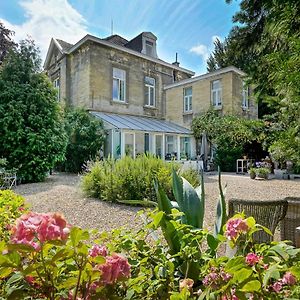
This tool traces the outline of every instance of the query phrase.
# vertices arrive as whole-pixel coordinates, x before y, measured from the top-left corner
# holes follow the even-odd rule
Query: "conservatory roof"
[[[119,129],[123,129],[139,131],[152,132],[170,133],[181,134],[191,134],[191,131],[188,129],[171,122],[159,119],[148,117],[137,116],[116,114],[111,113],[99,112],[91,111],[90,113],[94,116],[103,120],[104,125],[109,125],[114,128]]]

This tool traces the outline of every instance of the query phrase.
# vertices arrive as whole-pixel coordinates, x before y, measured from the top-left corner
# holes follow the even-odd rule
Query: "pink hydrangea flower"
[[[118,254],[114,254],[111,256],[107,256],[106,258],[106,262],[98,267],[102,272],[101,281],[105,284],[112,284],[119,280],[130,277],[130,266],[126,258],[125,258]]]
[[[246,221],[240,218],[233,218],[235,219],[231,219],[226,223],[226,227],[225,236],[227,236],[229,240],[233,240],[237,239],[238,235],[242,233],[246,233],[249,229],[248,225],[247,225]]]
[[[290,272],[286,272],[283,277],[282,279],[282,283],[288,285],[295,285],[297,280],[296,281],[296,277]]]
[[[205,277],[203,280],[203,285],[205,286],[209,286],[213,289],[217,289],[225,283],[229,281],[232,277],[229,273],[224,272],[224,271],[222,268],[218,269],[214,267],[213,267],[209,270],[212,272],[205,276]]]
[[[273,290],[277,293],[279,293],[282,289],[282,282],[279,280],[275,282],[272,286]]]
[[[245,259],[246,263],[250,266],[253,266],[262,260],[262,257],[257,255],[258,254],[252,253],[248,253]]]
[[[108,253],[107,248],[104,246],[100,246],[96,244],[89,250],[89,254],[91,257],[102,256],[106,257]]]
[[[67,238],[70,231],[65,219],[62,215],[57,213],[51,214],[47,214],[30,212],[30,213],[22,215],[21,217],[16,220],[16,225],[12,227],[12,234],[11,239],[12,243],[21,244],[25,244],[33,246],[36,250],[40,250],[40,243],[51,240],[64,240]]]

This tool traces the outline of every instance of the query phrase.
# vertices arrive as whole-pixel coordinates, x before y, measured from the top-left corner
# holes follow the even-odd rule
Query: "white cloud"
[[[13,24],[4,19],[0,20],[8,28],[15,31],[15,40],[18,41],[27,37],[28,36],[32,37],[41,51],[41,56],[44,60],[51,38],[53,37],[64,40],[70,43],[75,43],[87,33],[87,23],[83,16],[70,5],[67,0],[24,0],[19,2],[19,4],[24,10],[24,14],[26,18],[25,22],[21,24]]]
[[[214,49],[214,42],[218,39],[222,41],[222,40],[219,36],[215,35],[213,36],[212,36],[210,45],[200,44],[198,44],[194,46],[190,49],[190,53],[191,52],[201,57],[202,57],[203,62],[206,62],[210,54]]]

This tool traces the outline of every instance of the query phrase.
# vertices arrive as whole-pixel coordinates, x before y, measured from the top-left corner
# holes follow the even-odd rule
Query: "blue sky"
[[[160,58],[170,62],[175,61],[175,53],[178,52],[179,59],[181,66],[193,70],[198,74],[206,72],[206,60],[213,47],[213,40],[217,37],[224,39],[232,26],[232,17],[239,7],[239,1],[235,1],[230,5],[226,4],[224,0],[0,0],[0,20],[9,28],[15,30],[15,40],[24,39],[28,34],[34,39],[41,50],[42,57],[44,58],[52,36],[74,43],[88,33],[101,37],[105,37],[111,34],[111,20],[113,20],[113,33],[121,35],[129,40],[143,31],[152,31],[158,38],[158,54]]]

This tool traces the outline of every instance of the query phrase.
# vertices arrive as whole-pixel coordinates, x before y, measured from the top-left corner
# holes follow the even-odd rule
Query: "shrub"
[[[128,200],[142,200],[146,199],[150,201],[156,201],[156,196],[153,182],[156,179],[161,182],[168,195],[172,195],[171,189],[172,183],[171,173],[174,167],[177,171],[179,167],[176,163],[170,162],[166,162],[152,155],[141,155],[135,159],[127,156],[119,160],[115,160],[111,158],[103,161],[97,161],[91,164],[88,171],[84,176],[82,182],[82,187],[88,196],[96,197],[102,200],[114,202]],[[194,179],[194,183],[198,180]]]
[[[9,230],[11,226],[17,218],[21,216],[23,213],[27,211],[27,207],[24,202],[24,198],[14,193],[13,191],[9,190],[0,190],[0,240],[5,240],[6,242],[9,238]]]
[[[270,169],[265,167],[262,167],[254,169],[256,170],[256,175],[261,178],[268,179],[268,177],[270,173]]]
[[[101,120],[97,119],[91,115],[86,111],[82,109],[77,108],[72,110],[67,111],[65,116],[66,130],[68,137],[68,142],[66,150],[65,160],[60,166],[64,171],[71,172],[78,172],[82,171],[82,167],[85,162],[89,160],[95,159],[96,155],[99,155],[99,152],[104,142],[104,131]]]
[[[192,168],[189,168],[185,170],[181,170],[179,173],[179,175],[186,179],[193,187],[198,187],[200,184],[200,177],[197,170],[196,170]]]

